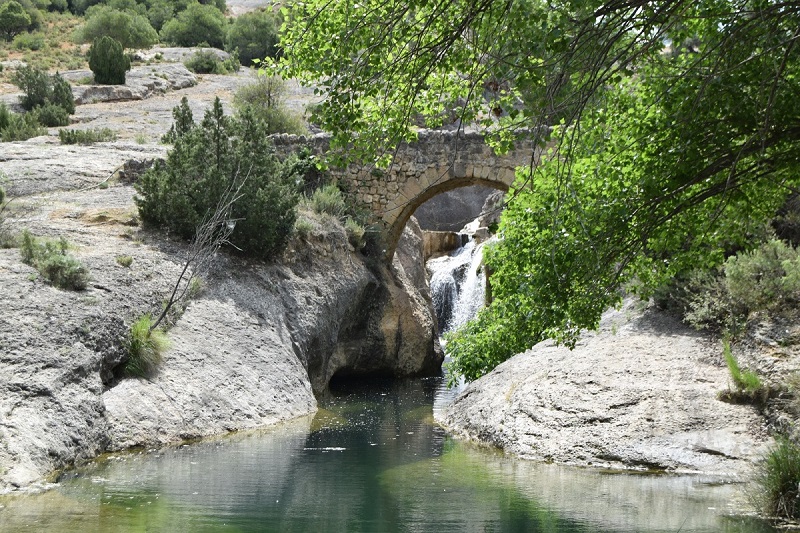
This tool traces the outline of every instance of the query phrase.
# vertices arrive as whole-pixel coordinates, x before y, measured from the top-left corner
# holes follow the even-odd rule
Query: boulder
[[[167,63],[147,66],[135,67],[127,73],[125,85],[73,85],[73,94],[77,105],[101,102],[110,102],[136,100],[142,100],[157,94],[162,94],[168,91],[188,88],[197,84],[197,77],[182,64],[178,63]],[[92,76],[91,71],[70,71],[62,74],[65,78],[71,81]]]
[[[449,231],[423,231],[424,256],[425,260],[449,253],[461,247],[468,242],[468,235]]]

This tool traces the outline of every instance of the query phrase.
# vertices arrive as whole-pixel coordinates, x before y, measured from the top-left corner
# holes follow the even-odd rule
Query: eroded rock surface
[[[159,310],[181,268],[186,245],[140,229],[129,178],[155,159],[164,158],[168,147],[156,143],[172,122],[171,110],[185,94],[198,120],[217,95],[229,102],[235,89],[254,80],[252,70],[232,76],[205,75],[197,86],[154,95],[146,100],[79,105],[73,129],[110,128],[119,134],[121,140],[89,146],[61,146],[52,128],[48,136],[1,145],[0,172],[9,178],[4,184],[18,216],[7,222],[16,230],[28,227],[36,237],[67,238],[74,246],[73,254],[89,268],[92,279],[86,292],[61,291],[44,283],[32,267],[22,264],[18,248],[0,251],[0,396],[0,492],[29,486],[64,467],[91,458],[104,450],[153,445],[277,422],[316,410],[313,392],[323,393],[330,378],[338,373],[416,374],[437,371],[442,357],[434,348],[435,329],[421,259],[406,259],[407,254],[422,254],[419,235],[410,233],[391,268],[354,252],[343,229],[335,225],[307,242],[295,241],[278,262],[268,264],[221,256],[202,296],[191,304],[170,333],[173,345],[160,372],[146,380],[115,380],[115,370],[125,360],[124,340],[129,325],[142,313]],[[308,92],[292,85],[287,102],[300,110],[308,100]],[[129,269],[116,262],[119,255],[133,258]]]
[[[573,351],[545,342],[509,360],[469,386],[440,416],[442,423],[457,433],[489,443],[526,458],[560,463],[620,468],[650,468],[729,475],[745,473],[763,452],[768,442],[763,419],[752,406],[722,403],[716,394],[728,387],[728,371],[721,359],[721,347],[666,316],[653,311],[637,312],[630,303],[624,311],[607,313],[603,327],[598,334],[587,335]]]

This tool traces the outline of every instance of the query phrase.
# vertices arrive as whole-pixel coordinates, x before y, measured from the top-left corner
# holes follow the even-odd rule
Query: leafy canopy
[[[163,41],[184,47],[191,47],[205,43],[211,47],[222,48],[225,36],[226,21],[222,12],[216,6],[192,3],[174,18],[165,22],[161,30],[160,35]]]
[[[0,32],[8,42],[16,35],[26,30],[31,21],[30,17],[21,4],[13,0],[11,0],[6,3],[0,5]]]
[[[454,359],[453,370],[473,380],[505,359],[548,336],[572,346],[580,330],[597,326],[602,311],[619,301],[622,288],[630,285],[644,296],[664,280],[690,268],[720,264],[726,251],[748,245],[749,238],[800,183],[800,92],[800,4],[776,0],[677,0],[669,2],[576,0],[452,1],[363,2],[310,0],[291,4],[284,14],[283,59],[271,68],[315,85],[326,97],[315,120],[334,133],[333,146],[343,148],[354,142],[354,150],[341,154],[371,162],[385,161],[398,141],[415,138],[413,124],[435,126],[451,122],[483,128],[489,141],[502,151],[521,135],[532,135],[552,149],[520,170],[500,226],[500,242],[488,252],[494,301],[475,321],[453,335],[447,347]]]
[[[225,46],[227,51],[232,52],[238,50],[239,57],[241,64],[248,67],[253,65],[253,60],[259,60],[269,57],[275,57],[279,54],[278,33],[279,22],[270,10],[263,9],[243,14],[235,18],[228,28]]]
[[[123,48],[143,48],[151,46],[158,41],[158,35],[146,16],[133,10],[123,10],[104,5],[98,5],[90,7],[86,13],[86,22],[80,33],[81,41],[86,42],[92,42],[103,36],[109,37],[119,42]]]

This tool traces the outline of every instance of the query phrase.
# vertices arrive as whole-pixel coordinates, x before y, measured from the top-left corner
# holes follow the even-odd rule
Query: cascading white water
[[[431,273],[430,287],[439,326],[440,333],[452,330],[461,326],[474,316],[483,305],[485,296],[485,278],[482,265],[482,245],[470,240],[467,244],[447,256],[429,260],[426,266]]]

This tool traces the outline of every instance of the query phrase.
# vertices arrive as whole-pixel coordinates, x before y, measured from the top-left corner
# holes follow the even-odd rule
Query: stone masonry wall
[[[476,184],[507,190],[513,182],[517,166],[529,164],[534,152],[533,141],[522,141],[508,154],[496,155],[478,132],[460,132],[433,130],[420,130],[417,142],[400,144],[395,154],[392,165],[387,169],[378,169],[368,164],[360,165],[354,164],[344,169],[330,169],[334,178],[346,181],[357,204],[375,214],[375,222],[383,226],[387,245],[386,256],[390,259],[406,222],[420,204],[438,194],[460,187]],[[324,133],[309,137],[282,134],[272,137],[279,153],[287,154],[307,146],[318,156],[328,151],[330,137]]]

